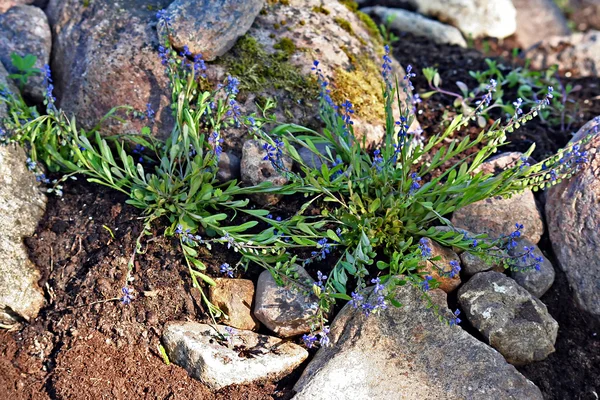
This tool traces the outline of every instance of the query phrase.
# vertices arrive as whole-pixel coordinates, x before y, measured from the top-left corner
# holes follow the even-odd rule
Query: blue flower
[[[134,298],[129,288],[125,286],[125,287],[122,288],[122,292],[123,296],[120,298],[120,302],[124,305],[129,305],[133,299]]]
[[[231,278],[235,277],[234,276],[234,269],[227,263],[223,263],[220,267],[220,272],[224,274],[225,274]]]
[[[449,321],[449,325],[452,326],[458,325],[461,321],[461,319],[457,316],[460,315],[460,310],[458,309],[454,311],[453,316]]]
[[[321,338],[320,338],[319,342],[321,346],[321,347],[325,347],[329,345],[330,344],[330,340],[328,336],[328,335],[330,332],[330,331],[329,327],[325,326],[324,326],[319,334]]]
[[[421,290],[425,291],[429,291],[430,290],[430,286],[429,284],[433,277],[428,275],[424,277],[423,281],[420,282]]]
[[[154,119],[155,113],[156,112],[152,109],[152,105],[149,103],[147,103],[146,107],[147,107],[146,111],[146,115],[148,119]]]
[[[412,173],[411,176],[412,182],[410,188],[410,192],[411,194],[419,189],[420,189],[421,185],[419,183],[422,179],[416,174],[418,173]]]
[[[372,167],[376,168],[376,169],[378,172],[382,170],[382,165],[384,161],[383,157],[381,155],[381,151],[378,149],[376,149],[373,154],[374,154],[373,160],[372,163]]]
[[[317,271],[317,283],[316,281],[317,286],[323,290],[325,289],[324,281],[325,282],[326,282],[328,277],[321,272],[322,271]]]
[[[239,81],[236,77],[227,76],[227,83],[225,86],[225,91],[228,95],[233,96],[237,95],[239,92]]]
[[[364,301],[364,296],[355,291],[351,295],[352,298],[349,303],[356,309],[357,308],[361,306],[363,301]]]
[[[391,77],[392,73],[392,61],[390,57],[390,49],[388,45],[384,46],[385,53],[383,57],[383,61],[381,74],[386,84],[386,90],[391,90],[393,86],[392,85]]]
[[[206,77],[205,71],[207,70],[205,63],[201,54],[198,54],[194,56],[194,72],[196,76],[200,76],[204,78]]]
[[[302,337],[302,339],[304,343],[307,348],[313,348],[315,343],[317,340],[317,339],[316,335],[312,334],[304,334]]]
[[[223,143],[223,139],[221,138],[220,137],[218,132],[215,131],[211,133],[209,137],[208,142],[212,147],[213,148],[213,152],[215,155],[218,160],[223,150],[221,144]]]
[[[317,243],[317,248],[320,250],[316,251],[312,251],[311,255],[313,259],[322,260],[326,258],[327,254],[329,254],[331,250],[331,245],[327,242],[327,238],[321,238]]]
[[[164,24],[168,27],[172,26],[171,25],[171,17],[170,17],[165,9],[160,9],[156,14],[156,18],[158,19],[159,23],[160,24]]]
[[[449,277],[453,279],[456,275],[457,276],[461,269],[460,265],[457,261],[453,260],[449,263],[452,269],[451,270],[449,273]]]
[[[406,69],[406,74],[404,78],[407,84],[407,86],[410,90],[414,90],[414,86],[412,85],[411,78],[416,77],[416,73],[412,73],[412,65],[408,65]]]
[[[424,258],[429,258],[431,255],[431,249],[428,245],[428,239],[424,237],[420,239],[418,247],[421,252],[421,257]]]

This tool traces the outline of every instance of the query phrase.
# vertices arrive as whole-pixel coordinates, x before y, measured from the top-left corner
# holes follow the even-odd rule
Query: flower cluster
[[[134,298],[131,289],[126,286],[122,288],[122,297],[120,298],[120,302],[124,305],[129,305],[132,301]]]
[[[390,49],[388,45],[385,45],[384,49],[385,51],[383,58],[384,61],[382,65],[382,70],[381,74],[384,79],[386,86],[386,88],[388,91],[392,89],[393,85],[392,84],[392,66],[391,68],[392,61],[389,56],[390,52]]]
[[[450,326],[454,326],[459,324],[461,321],[462,320],[458,317],[460,314],[460,310],[458,309],[456,309],[453,314],[453,317],[448,321]]]
[[[421,238],[419,242],[418,248],[421,252],[421,257],[425,259],[431,257],[431,249],[428,245],[428,241],[427,238]]]
[[[320,271],[317,271],[317,280],[316,284],[321,290],[325,290],[325,284],[327,280],[328,277]]]
[[[412,182],[410,188],[410,192],[411,194],[418,190],[421,187],[419,182],[423,179],[416,174],[418,173],[412,173],[411,176]]]
[[[53,79],[52,79],[50,66],[47,64],[43,66],[44,78],[43,83],[46,88],[45,95],[45,102],[47,106],[48,113],[56,111],[55,103],[56,99],[53,94],[54,87],[53,84]]]
[[[202,237],[198,235],[193,235],[190,233],[190,229],[186,229],[184,230],[182,225],[178,224],[175,231],[175,234],[180,236],[182,241],[185,243],[189,244],[198,243],[203,243]]]
[[[218,161],[219,158],[222,153],[223,149],[221,145],[223,143],[223,139],[222,139],[217,131],[213,131],[210,135],[208,139],[208,142],[212,148],[213,153]]]
[[[432,276],[428,275],[423,278],[423,279],[419,284],[421,290],[425,292],[430,290],[431,289],[430,285],[430,281],[433,279]]]
[[[486,88],[487,92],[486,93],[482,99],[480,105],[485,108],[485,107],[489,106],[493,96],[493,94],[496,90],[497,85],[497,81],[493,79],[490,79],[489,84]]]
[[[449,262],[451,269],[448,275],[451,278],[453,278],[458,275],[461,269],[459,262],[455,260],[453,260]]]
[[[351,295],[352,299],[348,302],[356,309],[360,308],[364,314],[367,317],[371,314],[387,308],[387,304],[385,298],[385,286],[381,282],[379,277],[378,277],[371,280],[371,283],[375,284],[373,291],[372,297],[375,297],[375,303],[370,303],[365,301],[365,297],[357,291],[354,291]]]
[[[330,343],[329,334],[331,329],[327,326],[323,326],[321,330],[316,333],[304,334],[302,337],[303,342],[307,348],[311,348],[315,347],[317,341],[321,347],[327,347]]]
[[[331,245],[328,243],[326,238],[321,238],[317,243],[317,245],[318,251],[312,251],[311,254],[311,258],[314,259],[321,260],[325,259],[327,255],[331,252]]]
[[[234,276],[234,268],[232,267],[227,263],[223,263],[220,267],[220,271],[222,274],[226,274],[229,278],[233,278]]]
[[[518,244],[516,240],[517,239],[521,236],[521,231],[524,227],[522,224],[516,223],[515,226],[516,229],[508,236],[508,240],[506,246],[507,250],[508,249],[516,248]]]
[[[267,154],[263,158],[264,161],[270,161],[274,169],[280,171],[286,171],[285,167],[283,163],[283,151],[284,143],[275,137],[274,142],[274,146],[268,143],[263,143],[263,148]]]

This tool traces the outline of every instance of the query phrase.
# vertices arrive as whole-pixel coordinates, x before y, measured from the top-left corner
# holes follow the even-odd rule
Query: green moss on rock
[[[227,69],[229,73],[237,77],[240,81],[240,89],[255,93],[262,93],[271,88],[282,89],[290,93],[295,100],[301,100],[314,99],[318,93],[318,85],[314,79],[302,75],[299,68],[289,63],[289,56],[298,50],[290,39],[284,38],[275,46],[280,50],[274,53],[268,53],[258,41],[249,35],[241,37],[231,51],[221,58],[223,64]]]
[[[314,12],[321,13],[325,15],[329,15],[331,12],[327,9],[321,5],[322,6],[316,6],[312,8],[313,13]]]

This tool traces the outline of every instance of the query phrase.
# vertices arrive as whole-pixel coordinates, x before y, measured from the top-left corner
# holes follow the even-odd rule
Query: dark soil
[[[137,256],[131,286],[135,291],[135,300],[126,307],[118,301],[126,278],[128,261],[141,228],[138,211],[126,205],[124,196],[100,187],[79,181],[67,184],[63,198],[50,197],[46,214],[33,237],[26,241],[32,261],[39,267],[48,304],[36,319],[19,331],[0,333],[0,390],[6,399],[122,399],[134,397],[148,399],[286,399],[293,394],[291,389],[303,367],[281,381],[245,386],[231,386],[214,394],[176,365],[166,365],[158,353],[159,337],[165,322],[176,320],[207,320],[199,294],[192,289],[176,243],[161,236],[159,226],[154,238],[144,243],[145,253]],[[591,391],[597,390],[600,373],[600,326],[575,306],[564,275],[559,270],[553,287],[542,299],[560,326],[555,353],[545,361],[519,368],[521,372],[539,386],[547,399],[596,399]],[[404,65],[412,64],[418,74],[413,81],[417,91],[427,91],[427,84],[420,71],[423,67],[436,66],[444,81],[444,87],[453,89],[456,79],[473,86],[474,82],[467,71],[486,69],[485,57],[511,54],[506,44],[492,43],[489,54],[484,56],[478,50],[439,45],[402,33],[400,40],[394,47],[394,54]],[[507,149],[523,151],[535,142],[538,146],[533,157],[539,159],[563,146],[577,128],[600,113],[600,87],[597,79],[564,79],[582,88],[573,95],[580,107],[574,114],[576,121],[568,130],[535,120],[515,132]],[[437,95],[419,105],[418,118],[427,136],[438,133],[455,113],[451,98]],[[212,276],[217,274],[218,265],[229,260],[228,252],[216,250],[202,254]],[[273,212],[284,215],[297,204],[292,201]],[[475,136],[480,132],[479,128],[471,127],[461,134]],[[552,256],[548,241],[540,245],[547,255]],[[251,270],[246,277],[256,280],[259,270]]]

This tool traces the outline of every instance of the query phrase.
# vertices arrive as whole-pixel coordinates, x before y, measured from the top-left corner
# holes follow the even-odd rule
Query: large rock
[[[23,238],[32,235],[45,211],[46,197],[41,191],[34,175],[26,167],[26,155],[22,148],[12,145],[0,146],[0,324],[8,325],[23,320],[29,320],[36,317],[44,302],[43,293],[37,283],[40,278],[39,272],[29,259],[27,251],[23,243]]]
[[[404,32],[408,32],[420,36],[426,37],[437,43],[456,45],[467,48],[467,44],[460,31],[456,28],[422,16],[422,15],[402,9],[398,9],[376,6],[366,8],[361,11],[377,16],[382,21],[390,21],[389,28]]]
[[[35,102],[43,102],[45,92],[43,66],[49,63],[50,59],[52,40],[50,28],[46,15],[40,8],[26,5],[21,5],[10,8],[6,13],[0,15],[0,61],[11,74],[20,72],[12,65],[11,54],[15,53],[22,57],[31,54],[38,57],[34,67],[40,69],[40,73],[29,77],[27,83],[23,86],[21,91],[23,95],[31,97]]]
[[[244,279],[238,279],[216,278],[215,281],[218,284],[209,288],[209,297],[210,301],[225,313],[228,317],[224,323],[235,328],[246,330],[256,330],[260,325],[256,319],[252,316],[252,306],[254,295],[254,286],[252,281]]]
[[[546,215],[550,239],[560,267],[565,273],[578,303],[583,309],[596,315],[600,316],[600,184],[600,136],[598,132],[600,120],[598,117],[581,128],[579,132],[574,136],[573,141],[581,139],[589,133],[595,133],[594,137],[587,147],[589,162],[577,175],[552,187],[547,192]]]
[[[167,325],[162,337],[164,345],[170,360],[186,369],[191,376],[201,381],[209,387],[216,390],[232,384],[250,384],[256,381],[275,380],[282,378],[303,362],[308,357],[308,352],[300,346],[290,342],[284,342],[280,339],[247,331],[240,330],[228,331],[227,327],[220,325],[216,326],[191,322],[175,322]]]
[[[288,178],[280,171],[274,167],[272,161],[263,159],[267,155],[267,151],[262,147],[265,143],[252,139],[246,141],[242,148],[241,171],[241,178],[242,182],[248,185],[257,185],[263,182],[269,182],[276,186],[282,186],[288,182]],[[273,194],[261,193],[252,196],[254,200],[263,205],[274,205],[280,200],[281,196]],[[288,155],[282,155],[282,166],[287,171],[291,171],[293,161]]]
[[[156,112],[152,132],[159,137],[165,137],[169,135],[172,122],[170,106],[171,95],[164,69],[157,52],[158,42],[156,31],[156,10],[168,6],[169,0],[148,1],[142,0],[97,0],[86,2],[79,0],[51,0],[46,10],[52,27],[53,37],[52,67],[58,104],[69,114],[75,114],[79,125],[85,128],[92,128],[114,106],[128,105],[145,112],[148,102]],[[107,134],[125,132],[136,133],[148,122],[137,118],[130,118],[124,125],[113,119],[106,121],[103,132]]]
[[[211,84],[222,83],[228,73],[239,78],[241,90],[238,100],[242,115],[258,111],[257,103],[262,106],[267,98],[277,99],[277,107],[274,111],[279,120],[319,128],[317,93],[319,89],[312,70],[313,60],[319,60],[325,78],[331,82],[333,100],[339,104],[347,99],[354,104],[354,125],[360,137],[366,136],[370,144],[383,137],[384,112],[380,77],[383,49],[376,26],[365,16],[336,1],[323,5],[321,0],[290,0],[285,2],[268,2],[250,29],[229,52],[208,66],[207,76]],[[128,104],[143,112],[149,102],[157,113],[152,133],[162,138],[169,134],[171,121],[170,92],[157,51],[158,44],[156,9],[169,7],[170,0],[94,0],[86,6],[79,0],[52,0],[47,8],[54,35],[52,60],[59,103],[67,112],[76,114],[78,122],[89,128],[114,106]],[[247,129],[231,129],[223,131],[224,144],[239,153]],[[131,118],[125,126],[108,121],[103,133],[135,132],[147,122]],[[401,79],[404,73],[398,63],[393,63]],[[187,44],[191,48],[196,45],[191,37]]]
[[[426,246],[431,249],[431,258],[441,257],[440,259],[435,261],[425,261],[421,263],[421,265],[426,274],[431,276],[440,283],[439,288],[445,292],[449,293],[456,289],[461,283],[460,275],[458,272],[451,276],[453,268],[450,264],[452,262],[456,262],[460,265],[460,258],[452,249],[442,246],[428,238],[425,238]]]
[[[169,39],[175,48],[182,50],[184,46],[188,46],[189,51],[194,55],[201,54],[205,60],[211,61],[227,52],[235,43],[239,37],[245,34],[264,5],[265,0],[224,0],[220,1],[206,0],[174,0],[166,10],[166,15],[170,22],[171,28],[166,32],[166,24],[159,25],[159,35],[169,35]]]
[[[567,25],[567,21],[561,11],[553,0],[511,0],[516,10],[517,29],[515,34],[516,38],[523,48],[527,48],[535,44],[552,36],[557,36],[568,35],[570,31]]]
[[[470,323],[482,333],[491,346],[498,350],[511,364],[521,365],[545,359],[549,354],[555,351],[554,347],[558,329],[558,324],[549,314],[545,305],[513,280],[498,272],[491,271],[477,274],[459,289],[458,295],[459,303]]]
[[[412,286],[405,286],[397,289],[396,298],[403,306],[399,308],[390,307],[368,317],[348,303],[340,312],[332,324],[330,334],[331,346],[321,348],[307,367],[294,389],[298,391],[295,400],[345,399],[418,400],[451,399],[543,399],[539,389],[505,361],[499,353],[470,335],[459,327],[441,322],[433,311],[427,307],[420,290]],[[450,312],[445,304],[445,294],[439,290],[431,293],[434,301],[440,308],[440,313],[447,316]]]
[[[555,272],[552,263],[546,258],[538,247],[527,239],[524,238],[517,240],[517,246],[508,250],[508,252],[511,256],[516,257],[515,268],[510,271],[510,276],[521,286],[530,292],[534,296],[539,298],[545,294],[548,289],[552,286],[555,278]],[[542,257],[542,262],[538,263],[540,269],[530,268],[531,264],[535,263],[531,257],[518,257],[531,251],[533,257]]]
[[[593,30],[583,33],[576,33],[566,36],[557,36],[549,38],[542,42],[531,51],[526,53],[527,58],[531,59],[531,66],[536,69],[545,69],[557,63],[562,73],[570,72],[575,76],[599,76],[600,64],[600,31]]]
[[[282,337],[290,337],[309,332],[311,327],[311,321],[316,315],[318,298],[311,293],[307,296],[303,287],[287,281],[284,286],[279,286],[269,271],[263,271],[259,277],[257,284],[254,315],[269,329]],[[298,266],[298,279],[307,283],[306,288],[311,291],[313,282],[311,277],[303,268]]]

